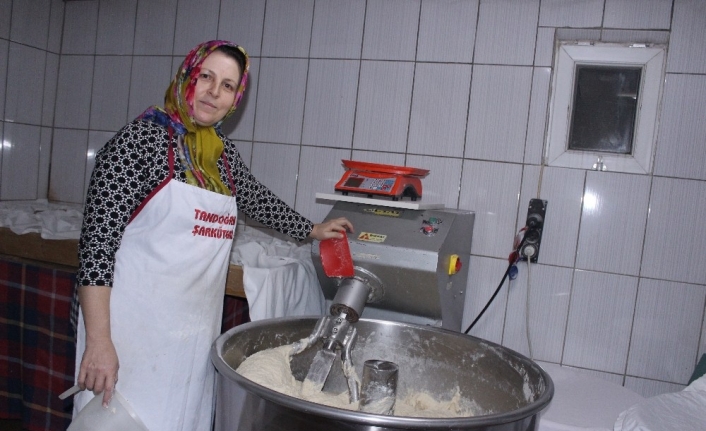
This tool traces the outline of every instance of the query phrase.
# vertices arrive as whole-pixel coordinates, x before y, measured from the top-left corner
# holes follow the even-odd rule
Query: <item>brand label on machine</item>
[[[378,234],[374,233],[366,232],[362,232],[358,235],[357,240],[362,241],[377,243],[383,243],[386,239],[387,235]]]
[[[377,208],[365,208],[362,212],[370,213],[374,215],[392,217],[400,217],[403,211],[389,209]]]

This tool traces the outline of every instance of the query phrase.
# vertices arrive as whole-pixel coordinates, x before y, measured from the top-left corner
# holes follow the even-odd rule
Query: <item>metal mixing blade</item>
[[[303,382],[303,392],[308,393],[313,393],[321,391],[330,373],[338,351],[340,350],[344,368],[344,375],[347,367],[351,369],[352,365],[350,352],[357,333],[346,318],[347,314],[343,313],[334,319],[327,316],[320,318],[310,336],[294,344],[290,353],[290,368],[295,379]],[[357,400],[358,396],[358,389],[357,385],[352,386],[351,380],[347,377],[351,398]],[[323,340],[323,346],[317,350],[308,349],[312,346],[318,345],[318,340]],[[310,355],[315,352],[313,359]]]
[[[331,370],[334,361],[336,357],[336,352],[327,348],[323,348],[317,352],[310,366],[307,374],[304,380],[302,391],[305,394],[321,392]]]

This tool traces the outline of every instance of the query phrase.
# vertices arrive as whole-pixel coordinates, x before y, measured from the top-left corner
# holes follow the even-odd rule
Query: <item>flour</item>
[[[335,395],[324,392],[312,392],[303,387],[303,383],[298,381],[292,376],[289,364],[290,352],[293,345],[286,345],[264,350],[255,353],[244,360],[236,370],[239,374],[256,383],[278,392],[308,401],[337,408],[358,411],[358,403],[350,403],[348,391]],[[401,399],[397,399],[394,410],[394,416],[437,418],[470,417],[475,415],[479,410],[474,402],[462,397],[460,390],[457,386],[448,396],[435,396],[423,391],[412,391]]]

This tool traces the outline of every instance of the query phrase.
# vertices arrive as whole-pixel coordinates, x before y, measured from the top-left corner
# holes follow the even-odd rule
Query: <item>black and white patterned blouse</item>
[[[77,275],[77,285],[92,285],[113,286],[115,256],[126,226],[132,214],[140,204],[169,174],[167,144],[169,137],[166,129],[153,123],[135,120],[124,127],[98,152],[86,199],[83,223],[79,244],[79,269]],[[237,192],[236,197],[239,210],[263,224],[298,240],[304,240],[313,228],[312,222],[299,214],[276,196],[253,176],[243,162],[233,142],[220,133]],[[186,182],[186,176],[178,161],[175,165],[174,177],[181,182]],[[223,160],[219,158],[218,165],[222,181],[226,186],[229,182]],[[178,158],[175,147],[174,154]]]

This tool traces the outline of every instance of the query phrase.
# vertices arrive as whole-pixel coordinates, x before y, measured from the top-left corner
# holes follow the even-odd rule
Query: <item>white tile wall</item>
[[[551,68],[541,67],[535,67],[533,70],[531,95],[530,93],[529,115],[526,140],[524,151],[524,162],[538,165],[542,163],[544,148],[544,136],[546,127],[548,111],[548,105],[551,82]]]
[[[625,383],[625,387],[641,395],[646,398],[666,393],[673,393],[684,389],[685,385],[676,384],[627,376],[626,375]]]
[[[460,188],[460,182],[462,166],[462,160],[457,158],[439,157],[409,155],[406,162],[406,166],[425,169],[430,171],[428,175],[423,179],[422,184],[423,189],[422,196],[422,202],[441,203],[447,208],[458,208]]]
[[[308,61],[303,59],[288,59],[262,58],[257,97],[257,114],[255,121],[254,137],[256,141],[296,144],[300,143],[303,117]]]
[[[46,61],[45,72],[43,77],[44,87],[42,105],[41,124],[45,126],[52,126],[54,121],[54,113],[56,101],[57,85],[59,69],[59,55],[47,51],[46,56]]]
[[[42,100],[44,92],[44,76],[46,57],[46,51],[11,42],[9,49],[7,80],[12,84],[7,86],[5,98],[5,119],[8,121],[31,124],[40,124],[42,116]]]
[[[647,279],[640,279],[627,371],[628,375],[643,377],[672,382],[687,382],[694,371],[694,358],[697,357],[699,336],[704,316],[704,304],[706,300],[706,286],[702,286]]]
[[[171,55],[173,51],[177,9],[178,0],[151,0],[147,2],[143,1],[138,2],[135,25],[134,55]]]
[[[621,374],[625,372],[634,307],[637,291],[637,278],[619,275],[576,270],[574,276],[564,350],[563,363],[568,365]]]
[[[93,85],[91,97],[90,118],[89,129],[116,131],[127,122],[128,100],[130,94],[131,70],[132,57],[126,56],[95,56]],[[166,83],[162,87],[166,89]]]
[[[10,33],[10,37],[12,41],[40,49],[45,50],[47,46],[50,17],[51,9],[50,4],[50,0],[38,0],[34,1],[14,1],[12,9],[12,24]]]
[[[233,0],[231,1],[221,2],[219,18],[218,35],[218,39],[228,40],[245,48],[250,56],[259,56],[261,52],[262,39],[265,11],[265,2],[248,0]]]
[[[706,315],[705,317],[703,323],[703,325],[700,332],[701,336],[698,355],[698,360],[699,360],[704,356],[702,355],[706,355]],[[705,313],[706,314],[706,310]]]
[[[165,93],[171,80],[171,58],[162,56],[132,56],[131,73],[129,81],[129,100],[127,106],[127,120],[131,120],[135,118],[151,105],[163,106]],[[124,97],[126,94],[121,94],[116,97]],[[123,123],[116,127],[122,127]]]
[[[353,150],[352,154],[349,158],[353,160],[399,166],[405,166],[405,154],[399,153],[393,153],[377,151],[367,151]],[[410,155],[407,160],[413,160],[419,158],[426,161],[432,158],[427,156],[423,157]],[[408,162],[407,166],[418,167],[411,162]],[[343,173],[341,169],[341,177]]]
[[[11,14],[13,1],[11,0],[0,0],[0,18],[0,38],[5,39],[9,39],[12,13]]]
[[[247,88],[241,101],[235,113],[224,122],[223,126],[223,130],[229,138],[244,140],[253,140],[254,125],[257,102],[257,97],[260,63],[260,59],[250,57],[250,70],[248,78]]]
[[[463,1],[427,0],[422,2],[417,49],[417,61],[450,62],[471,63],[473,58],[478,10],[478,0]]]
[[[86,166],[88,142],[88,130],[55,129],[52,144],[53,149],[51,161],[50,184],[48,194],[50,200],[73,203],[83,203],[85,195],[84,190],[87,175]]]
[[[463,153],[466,118],[468,114],[468,103],[472,71],[472,66],[459,64],[438,64],[418,63],[416,67],[412,103],[407,152],[417,154],[457,157],[461,157]]]
[[[54,123],[54,127],[62,127],[88,129],[89,121],[91,99],[91,93],[93,78],[94,56],[73,56],[62,56],[60,62]]]
[[[65,2],[61,1],[51,1],[51,8],[49,25],[47,49],[50,52],[57,54],[60,52],[64,20],[64,8]]]
[[[669,31],[659,31],[655,30],[651,31],[633,30],[624,30],[604,29],[601,33],[601,41],[605,42],[626,43],[631,43],[635,42],[639,43],[662,44],[668,44],[670,35]]]
[[[89,2],[71,2],[65,3],[65,10],[61,52],[63,54],[91,54],[95,53],[96,42],[98,26],[98,15],[99,1],[91,1]]]
[[[100,4],[98,18],[98,25],[100,29],[97,35],[96,44],[96,53],[104,55],[110,54],[117,55],[127,55],[132,54],[135,30],[137,0],[108,1],[102,0]]]
[[[0,58],[0,83],[6,83],[9,55],[9,42],[5,40],[0,39],[0,52],[2,55]],[[0,118],[5,119],[6,88],[6,85],[0,85]]]
[[[398,60],[414,60],[416,52],[420,7],[421,0],[368,0],[366,13],[362,55],[363,59]],[[390,25],[393,21],[395,25]]]
[[[176,20],[176,30],[174,34],[174,54],[183,57],[199,44],[205,41],[216,39],[218,26],[218,16],[220,5],[220,0],[201,0],[197,2],[187,1],[178,1]]]
[[[267,2],[265,14],[264,31],[262,45],[262,55],[278,57],[308,57],[311,40],[311,31],[313,16],[314,0],[273,0]]]
[[[475,65],[473,69],[473,73],[466,139],[465,157],[469,158],[513,162],[519,163],[523,162],[532,80],[532,67],[494,66]]]
[[[48,194],[49,182],[49,176],[51,157],[51,151],[53,131],[52,127],[41,127],[40,138],[39,161],[38,169],[37,196],[38,199],[45,199]]]
[[[414,71],[414,64],[406,62],[392,62],[362,61],[359,83],[353,144],[355,149],[379,150],[383,147],[386,151],[399,152],[405,152],[407,144],[407,135],[411,105]]]
[[[583,41],[600,40],[601,34],[601,30],[597,29],[566,28],[557,28],[556,31],[556,36],[555,36],[557,40],[569,40],[576,41],[574,40]]]
[[[577,268],[631,275],[639,275],[640,265],[649,200],[650,180],[648,176],[603,172],[588,172],[584,194],[576,264]]]
[[[311,60],[309,64],[302,141],[302,145],[308,145],[330,147],[351,148],[352,142],[358,80],[360,65],[360,60]]]
[[[544,26],[567,27],[600,27],[603,20],[603,14],[604,0],[590,0],[576,1],[554,0],[542,0],[539,19],[539,25]]]
[[[310,57],[315,58],[336,58],[357,59],[361,57],[363,30],[365,15],[365,0],[318,0],[315,4],[312,32]]]
[[[606,0],[605,4],[604,19],[603,26],[611,28],[659,29],[669,29],[671,21],[671,2],[660,0]]]
[[[333,193],[335,185],[342,176],[344,171],[340,160],[350,159],[350,151],[341,149],[310,147],[302,147],[297,186],[297,196],[295,209],[313,221],[318,222],[322,221],[331,209],[333,203],[329,201],[320,201],[315,199],[316,193]]]
[[[703,356],[706,355],[706,310],[704,310],[704,322],[702,327],[701,328],[701,341],[699,344],[699,355],[696,361],[700,361]]]
[[[297,174],[299,163],[300,151],[300,147],[291,145],[257,143],[253,145],[252,154],[251,172],[265,185],[289,205],[294,206],[297,186]]]
[[[703,120],[702,110],[703,101],[706,97],[706,75],[667,74],[666,79],[662,104],[662,111],[657,140],[654,171],[656,175],[672,176],[685,178],[706,179],[706,167],[702,160],[703,150],[706,143],[706,124]]]
[[[528,165],[524,165],[522,171],[521,188],[518,202],[517,213],[516,234],[525,226],[529,201],[533,198],[546,198],[545,193],[540,186],[540,181],[545,173],[546,167]],[[542,262],[545,262],[543,258]]]
[[[485,0],[480,3],[474,62],[482,64],[533,65],[537,29],[538,12],[540,4],[539,0],[530,0],[519,2],[513,2],[512,6],[505,1],[491,1]]]
[[[458,208],[476,211],[471,254],[478,255],[506,258],[512,250],[512,241],[515,234],[514,229],[517,211],[518,195],[522,172],[521,165],[497,162],[490,162],[470,160],[464,160],[461,182],[461,195]]]
[[[4,127],[5,123],[4,121],[0,121],[0,179],[2,179],[2,174],[3,176],[2,169],[2,164],[4,144]],[[0,185],[0,189],[2,187],[1,183]]]
[[[554,46],[556,29],[552,27],[539,27],[537,33],[537,40],[535,49],[534,66],[545,66],[547,67],[552,66]]]
[[[37,199],[37,188],[40,146],[40,126],[9,123],[5,123],[2,156],[2,172],[0,186],[0,200],[28,200]]]
[[[253,146],[252,142],[242,141],[234,141],[237,149],[244,163],[248,168],[251,166],[252,154],[252,150]]]
[[[561,361],[568,315],[572,273],[571,269],[545,265],[518,263],[518,277],[502,287],[508,290],[508,301],[503,336],[503,345],[535,359],[557,363]],[[527,308],[529,308],[529,336],[531,341],[532,351],[529,350],[527,323]],[[527,305],[528,290],[530,299]]]
[[[672,28],[669,51],[667,62],[667,71],[678,73],[706,73],[706,53],[703,48],[704,30],[706,26],[706,2],[699,0],[674,0],[674,8],[672,20]]]
[[[469,273],[467,285],[463,318],[462,331],[466,331],[473,322],[478,318],[479,314],[489,301],[498,285],[507,267],[508,263],[506,259],[495,259],[487,257],[472,255],[470,262]],[[503,329],[506,312],[508,293],[507,285],[503,287],[487,310],[477,321],[475,325],[467,334],[478,337],[497,343],[502,343]],[[476,234],[479,220],[476,212],[473,241],[476,242]]]
[[[706,233],[701,222],[706,216],[706,202],[703,198],[706,194],[706,183],[700,181],[655,177],[653,182],[650,200],[650,209],[645,237],[641,276],[666,280],[705,284],[706,278],[706,266],[702,265],[703,248],[706,243]]]

